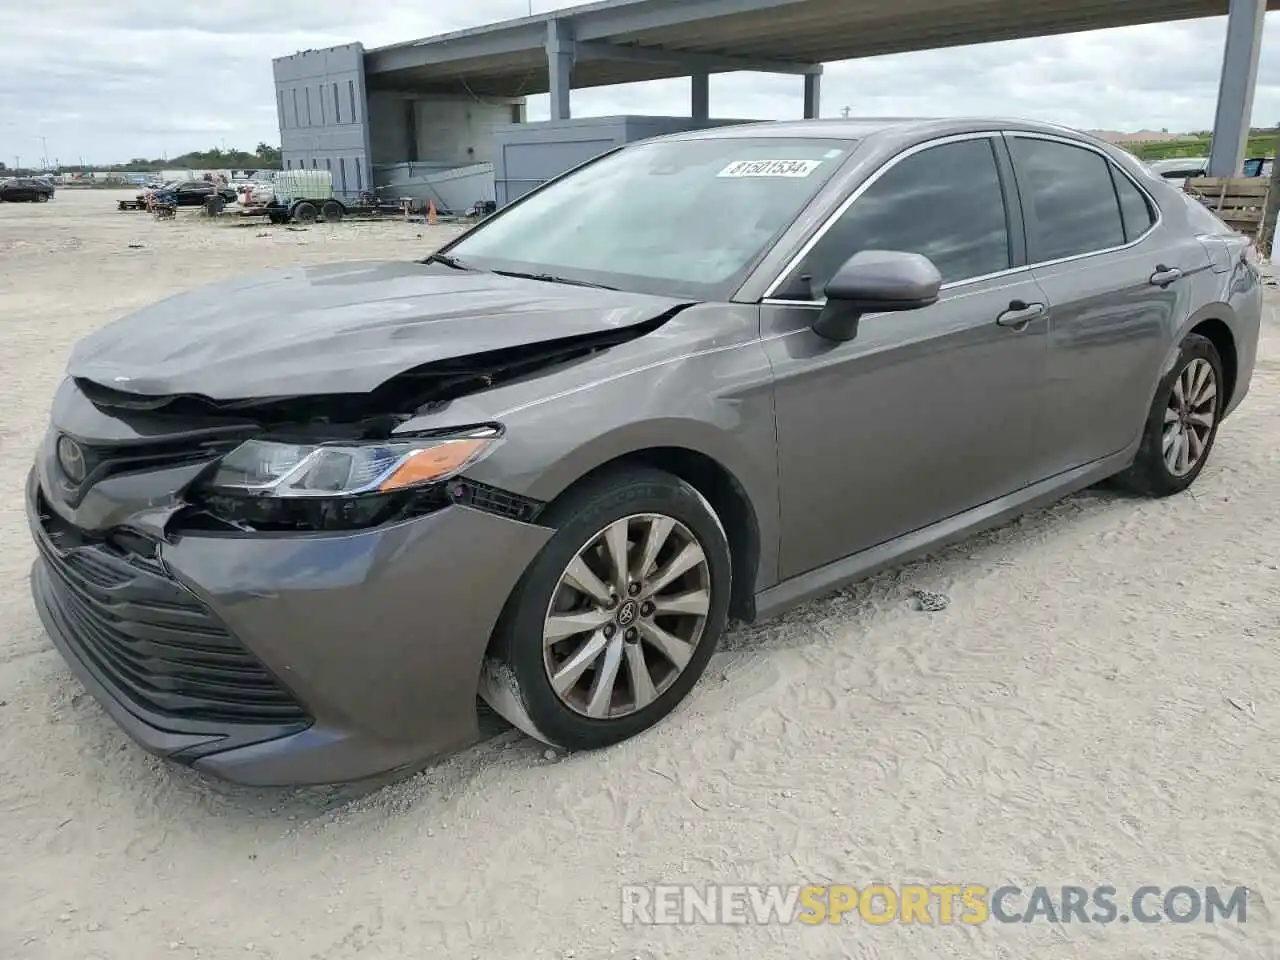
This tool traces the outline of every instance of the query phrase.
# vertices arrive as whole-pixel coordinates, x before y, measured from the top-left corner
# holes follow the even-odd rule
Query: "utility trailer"
[[[335,224],[348,216],[368,217],[403,213],[398,204],[382,202],[371,192],[361,192],[354,203],[342,200],[334,195],[331,172],[323,170],[285,170],[278,174],[275,181],[274,196],[265,205],[249,207],[242,212],[248,216],[266,216],[274,225],[295,222],[309,224],[318,221]]]

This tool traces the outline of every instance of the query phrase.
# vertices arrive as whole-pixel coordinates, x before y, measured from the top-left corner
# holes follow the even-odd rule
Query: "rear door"
[[[1161,228],[1158,206],[1137,182],[1101,151],[1079,141],[1039,134],[1009,133],[1007,137],[1026,217],[1028,250],[1034,276],[1046,294],[1049,310],[1049,346],[1044,425],[1039,438],[1048,473],[1063,472],[1121,452],[1139,437],[1152,399],[1153,380],[1164,355],[1170,329],[1186,290],[1185,275],[1207,266],[1205,248],[1194,239]]]
[[[784,578],[809,571],[1013,492],[1035,479],[1034,449],[1045,366],[1048,329],[1041,292],[1023,264],[1022,232],[1011,171],[998,133],[950,138],[910,150],[880,169],[801,251],[762,306],[763,337],[774,370],[783,524],[780,571]],[[812,332],[826,280],[850,257],[863,249],[903,250],[930,256],[945,280],[939,303],[921,310],[863,316],[856,339],[837,344]]]

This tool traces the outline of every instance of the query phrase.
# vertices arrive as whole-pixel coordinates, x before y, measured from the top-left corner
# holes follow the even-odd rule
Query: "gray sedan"
[[[299,267],[177,296],[118,321],[75,347],[25,494],[39,556],[31,580],[36,604],[55,646],[109,713],[148,750],[217,775],[252,784],[339,782],[411,765],[475,740],[478,696],[531,736],[568,750],[606,747],[653,726],[689,695],[730,619],[753,621],[1105,479],[1152,497],[1184,492],[1204,469],[1221,422],[1245,397],[1254,367],[1261,301],[1259,266],[1246,240],[1120,150],[1057,126],[992,121],[840,122],[743,125],[643,142],[602,156],[523,198],[426,260]]]

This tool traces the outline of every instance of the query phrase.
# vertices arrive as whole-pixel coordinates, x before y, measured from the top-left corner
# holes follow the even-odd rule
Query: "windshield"
[[[491,218],[448,249],[448,254],[470,267],[545,275],[638,291],[707,299],[725,299],[834,172],[853,147],[852,141],[769,138],[725,138],[663,141],[637,145],[603,157]]]

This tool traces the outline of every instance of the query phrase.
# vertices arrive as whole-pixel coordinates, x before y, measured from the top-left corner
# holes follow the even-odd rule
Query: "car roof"
[[[659,140],[753,138],[871,140],[915,140],[988,130],[1010,130],[1045,133],[1100,144],[1105,142],[1077,130],[1056,124],[1018,119],[986,117],[948,118],[859,118],[735,123],[668,135]]]

